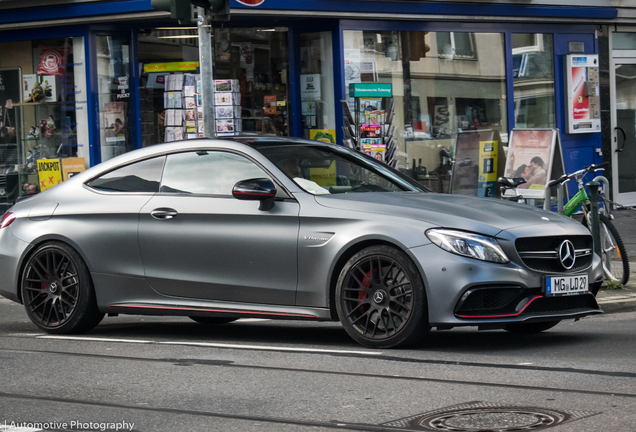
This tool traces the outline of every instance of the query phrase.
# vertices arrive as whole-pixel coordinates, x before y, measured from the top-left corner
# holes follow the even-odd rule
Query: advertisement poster
[[[86,170],[85,163],[85,159],[80,157],[81,158],[67,158],[61,159],[63,178],[64,182],[65,181],[77,174],[78,174]]]
[[[310,132],[310,139],[330,143],[336,143],[335,139],[336,135],[335,130],[329,129],[311,129]]]
[[[498,155],[499,143],[495,140],[490,141],[480,141],[479,146],[479,161],[478,194],[479,197],[495,197],[497,194],[497,175]]]
[[[566,91],[568,106],[567,121],[569,134],[581,133],[600,132],[600,83],[598,55],[568,55],[565,57],[566,69],[566,78],[567,80]]]
[[[510,137],[508,154],[504,176],[512,178],[524,178],[527,182],[516,187],[520,195],[531,197],[542,198],[547,184],[551,177],[553,157],[557,140],[558,131],[553,129],[513,129]],[[514,190],[506,194],[514,196]]]
[[[458,194],[483,197],[496,197],[499,191],[495,180],[504,173],[505,159],[498,156],[504,154],[499,132],[495,130],[480,130],[458,133],[455,142],[455,164],[453,165],[450,189],[452,194]]]
[[[337,185],[337,175],[336,164],[334,161],[329,168],[310,168],[310,180],[324,187],[335,186]],[[335,144],[335,139],[336,135],[335,130],[329,129],[312,129],[310,132],[310,139],[324,142],[333,143]]]
[[[62,175],[60,159],[41,159],[37,161],[38,173],[40,184],[40,190],[44,191],[53,187],[61,183],[62,181]]]
[[[40,62],[37,70],[37,74],[44,75],[64,75],[67,56],[67,50],[63,47],[40,47]]]
[[[321,74],[300,74],[300,82],[301,86],[300,88],[302,101],[315,101],[321,98]]]

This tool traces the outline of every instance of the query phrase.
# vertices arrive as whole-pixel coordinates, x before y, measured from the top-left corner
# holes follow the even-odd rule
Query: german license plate
[[[576,295],[586,293],[589,291],[588,280],[588,275],[573,275],[571,276],[557,276],[547,277],[545,291],[546,296]]]

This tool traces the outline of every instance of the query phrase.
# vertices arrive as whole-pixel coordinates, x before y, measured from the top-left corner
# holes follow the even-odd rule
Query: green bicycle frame
[[[576,195],[575,195],[565,204],[564,209],[564,216],[571,217],[579,207],[582,204],[588,202],[588,196],[584,188],[580,188]]]

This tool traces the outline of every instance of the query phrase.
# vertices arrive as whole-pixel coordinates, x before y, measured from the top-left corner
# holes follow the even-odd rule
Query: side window
[[[231,153],[218,151],[198,151],[168,155],[161,185],[160,192],[169,193],[219,195],[231,196],[234,185],[239,181],[254,178],[271,178],[268,174],[250,160],[242,156]]]
[[[155,193],[159,191],[159,187],[163,165],[166,157],[162,156],[134,163],[109,172],[87,183],[88,187],[104,191],[115,192]]]

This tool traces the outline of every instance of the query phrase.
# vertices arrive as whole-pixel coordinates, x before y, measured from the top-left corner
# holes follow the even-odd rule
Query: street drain
[[[541,408],[504,405],[476,401],[444,408],[427,413],[417,415],[385,423],[382,425],[414,430],[431,431],[476,432],[505,432],[538,430],[577,420],[598,414],[593,412],[558,410]]]

